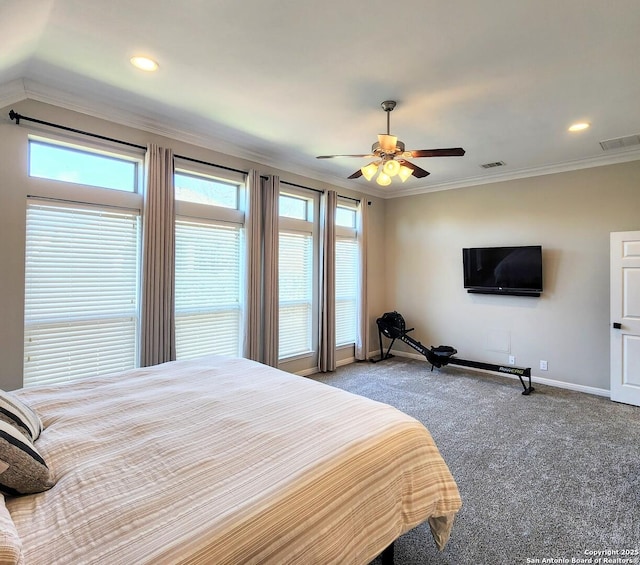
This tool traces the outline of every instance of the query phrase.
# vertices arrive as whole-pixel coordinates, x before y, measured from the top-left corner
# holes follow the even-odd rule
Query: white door
[[[634,232],[618,232],[610,234],[611,318],[610,338],[611,350],[611,400],[640,406],[640,231]]]

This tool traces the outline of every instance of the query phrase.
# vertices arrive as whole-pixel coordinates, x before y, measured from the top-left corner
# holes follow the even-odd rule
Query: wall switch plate
[[[515,356],[513,355],[509,355],[509,364],[514,365],[515,363]]]
[[[548,370],[548,365],[546,360],[540,360],[540,370],[544,370],[544,371]]]

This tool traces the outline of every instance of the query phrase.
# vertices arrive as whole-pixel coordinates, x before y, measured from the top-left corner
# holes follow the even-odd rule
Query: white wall
[[[23,356],[24,266],[24,250],[27,195],[51,194],[55,189],[55,182],[27,177],[27,136],[31,131],[43,135],[47,128],[37,129],[26,121],[19,126],[8,119],[9,108],[0,109],[0,388],[11,390],[22,386]],[[27,100],[11,106],[19,114],[142,145],[153,142],[165,147],[170,147],[178,154],[242,170],[255,168],[264,174],[278,174],[282,180],[321,190],[334,188],[325,183],[212,151],[207,149],[34,101]],[[375,313],[381,306],[381,298],[384,294],[384,281],[377,274],[379,268],[374,264],[372,268],[376,274],[372,279],[370,291],[374,299],[370,307]],[[306,357],[281,365],[283,369],[293,372],[310,373],[317,364],[316,357]],[[379,199],[369,198],[372,202],[374,232],[383,223],[383,203]],[[337,351],[337,360],[353,358],[353,347]],[[364,195],[338,188],[338,194],[359,198]],[[380,237],[373,235],[374,246],[380,245]],[[62,135],[58,130],[47,130],[53,134]]]
[[[627,163],[389,200],[386,206],[386,247],[388,278],[386,310],[396,310],[403,314],[408,325],[416,328],[412,335],[426,345],[446,344],[458,348],[458,357],[502,364],[507,363],[509,352],[515,356],[517,366],[532,367],[532,375],[585,387],[609,390],[609,232],[640,229],[640,160]],[[461,251],[463,247],[512,245],[541,244],[543,248],[544,292],[541,298],[468,294],[463,288]],[[548,360],[548,371],[539,370],[540,359]],[[404,351],[413,351],[401,344]]]

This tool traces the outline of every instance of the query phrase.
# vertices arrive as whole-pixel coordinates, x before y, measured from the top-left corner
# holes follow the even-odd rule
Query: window
[[[357,333],[359,281],[359,247],[356,228],[357,224],[357,209],[354,203],[339,202],[336,209],[335,288],[336,328],[336,345],[341,346],[355,343]]]
[[[310,197],[302,192],[282,192],[279,199],[280,219],[279,250],[279,359],[314,353],[317,346],[317,273],[317,224],[318,208],[316,195]]]
[[[25,279],[25,345],[24,386],[58,382],[132,368],[137,365],[139,247],[140,219],[137,211],[62,204],[33,200],[28,203],[27,218]]]
[[[342,204],[338,204],[336,211],[336,226],[339,226],[353,229],[355,230],[357,226],[357,208]]]
[[[242,247],[242,229],[237,226],[228,226],[178,219],[176,223],[176,352],[179,359],[189,358],[211,353],[239,356],[241,351],[242,308],[240,259]]]
[[[302,220],[305,221],[310,219],[310,214],[312,210],[311,202],[307,198],[284,194],[279,195],[279,215],[283,217]]]
[[[175,196],[176,200],[234,209],[238,209],[239,205],[239,185],[226,182],[214,178],[177,170],[174,176]]]
[[[358,316],[357,307],[358,289],[359,285],[358,268],[359,261],[358,256],[358,242],[352,238],[337,238],[336,243],[335,291],[336,323],[336,345],[338,346],[355,343]]]
[[[179,360],[209,354],[221,354],[238,356],[242,354],[243,323],[244,255],[244,215],[241,209],[242,191],[240,181],[221,179],[196,171],[180,170],[174,174],[174,183],[176,190],[176,256],[175,279],[176,355]]]
[[[313,282],[312,278],[313,268],[313,239],[312,234],[281,231],[279,239],[279,290],[280,296],[279,311],[279,357],[283,358],[312,351],[313,347],[312,333],[313,311]]]
[[[29,176],[65,182],[119,190],[130,192],[137,192],[140,160],[84,148],[79,148],[66,144],[29,139]]]

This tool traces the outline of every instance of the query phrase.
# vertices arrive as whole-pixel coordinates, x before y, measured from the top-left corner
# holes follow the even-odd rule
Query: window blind
[[[25,340],[24,385],[48,384],[133,368],[137,365],[138,298],[139,213],[132,211],[88,207],[33,201],[28,204],[27,215],[25,275]]]
[[[358,271],[359,267],[358,250],[358,241],[353,238],[336,238],[335,260],[335,296],[336,318],[336,346],[355,343],[357,328],[357,301],[359,281]]]
[[[241,258],[243,231],[241,227],[182,219],[176,219],[176,267],[175,271],[176,353],[178,360],[209,354],[241,355],[242,308],[242,279]]]
[[[281,231],[279,237],[279,357],[283,358],[310,352],[312,348],[313,260],[313,237],[311,233]]]

